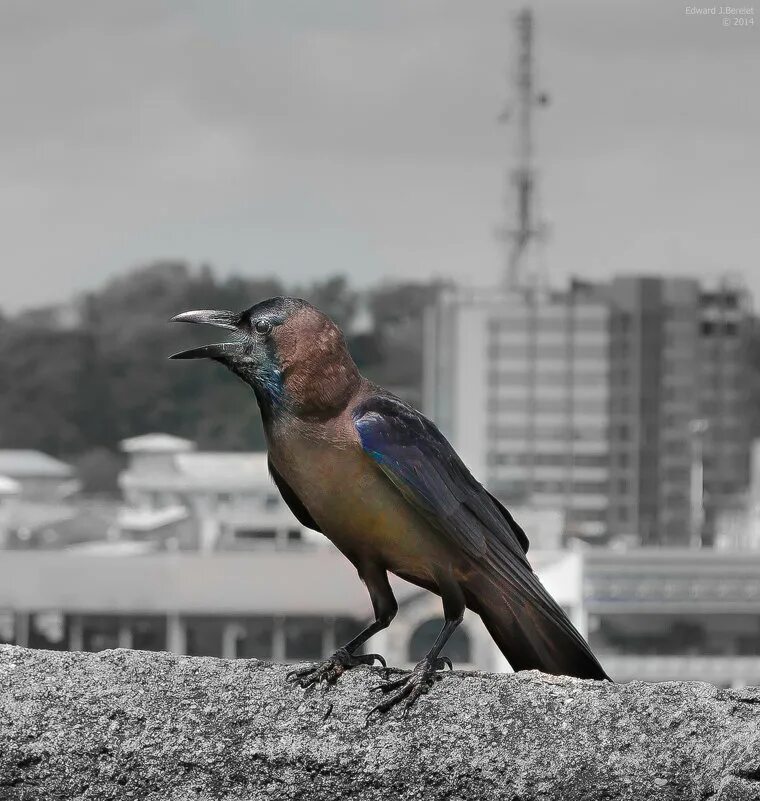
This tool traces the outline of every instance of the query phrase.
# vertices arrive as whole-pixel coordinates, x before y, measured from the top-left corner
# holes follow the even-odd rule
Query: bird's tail
[[[506,585],[483,577],[477,578],[477,587],[467,587],[468,606],[479,614],[492,637],[514,670],[537,669],[545,673],[595,679],[609,679],[588,645],[559,605],[554,601],[534,574],[526,572],[517,583]]]

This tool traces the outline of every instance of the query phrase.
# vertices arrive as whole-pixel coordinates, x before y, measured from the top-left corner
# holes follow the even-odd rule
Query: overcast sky
[[[509,95],[508,74],[514,57],[511,18],[517,6],[491,0],[319,0],[218,1],[0,0],[0,211],[2,222],[2,307],[6,309],[62,300],[136,264],[167,256],[209,262],[221,271],[279,274],[289,281],[345,272],[362,285],[387,277],[441,276],[485,284],[498,281],[504,257],[492,233],[501,220],[505,178],[511,155],[510,128],[495,122]],[[726,271],[742,274],[760,299],[760,13],[753,27],[724,27],[721,18],[685,15],[685,3],[665,0],[629,3],[548,1],[535,3],[539,78],[553,100],[539,118],[541,206],[552,233],[545,251],[546,266],[559,283],[570,273],[598,277],[629,271],[717,276]]]

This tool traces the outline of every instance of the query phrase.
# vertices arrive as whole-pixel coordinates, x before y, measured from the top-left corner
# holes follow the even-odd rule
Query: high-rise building
[[[511,504],[563,510],[566,534],[595,538],[626,535],[646,544],[686,544],[697,539],[709,541],[716,509],[748,483],[748,409],[741,382],[745,362],[744,333],[749,317],[747,299],[741,290],[725,286],[716,292],[703,291],[695,280],[620,276],[607,283],[574,282],[563,291],[449,291],[427,312],[424,407],[456,445],[471,470],[499,497]]]

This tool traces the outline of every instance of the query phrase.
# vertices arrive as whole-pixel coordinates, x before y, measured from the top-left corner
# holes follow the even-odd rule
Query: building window
[[[165,650],[167,646],[166,617],[155,616],[140,618],[126,618],[125,620],[131,631],[131,647],[138,650],[155,651]]]
[[[225,619],[212,617],[200,618],[188,617],[185,624],[186,642],[186,654],[192,656],[207,656],[222,657],[223,653],[222,640],[223,629],[225,624]]]
[[[578,523],[597,522],[607,522],[607,509],[573,509],[567,511],[566,518],[566,522]]]
[[[269,659],[273,657],[274,619],[270,617],[263,617],[249,619],[241,623],[240,632],[236,638],[235,645],[235,653],[238,658],[248,658]]]
[[[236,529],[234,533],[235,538],[244,541],[274,541],[276,538],[276,530],[267,528],[259,529],[248,528],[244,529]]]
[[[700,326],[700,333],[704,336],[710,336],[714,335],[735,336],[738,332],[738,325],[734,322],[726,322],[725,324],[709,321],[703,321]]]
[[[290,618],[286,620],[284,625],[285,643],[285,659],[289,661],[302,661],[319,659],[323,654],[323,642],[326,621],[320,617]]]
[[[410,662],[419,662],[429,651],[442,628],[444,623],[443,619],[434,618],[426,621],[419,625],[413,633],[409,643],[408,658]],[[472,661],[469,636],[461,624],[455,630],[444,647],[443,651],[453,662],[468,663]]]
[[[82,647],[84,651],[95,652],[119,647],[119,618],[114,616],[82,616]]]

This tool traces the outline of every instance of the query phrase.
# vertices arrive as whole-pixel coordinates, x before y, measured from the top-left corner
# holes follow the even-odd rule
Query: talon
[[[393,681],[387,681],[372,688],[373,691],[379,690],[386,694],[395,691],[397,691],[375,706],[366,716],[367,723],[375,713],[384,714],[403,701],[405,706],[401,717],[406,717],[418,698],[429,693],[434,683],[442,679],[441,671],[448,667],[453,671],[453,666],[449,657],[439,657],[431,662],[426,659],[420,662],[411,673]]]
[[[375,660],[379,661],[387,672],[387,665],[384,658],[379,654],[370,654],[355,656],[349,653],[345,648],[341,648],[326,660],[318,664],[303,668],[291,670],[287,673],[285,678],[287,682],[299,685],[303,690],[311,691],[318,685],[325,684],[330,685],[334,684],[346,670],[358,665],[373,665]]]
[[[373,654],[365,654],[353,657],[349,657],[351,665],[360,664],[371,666],[377,661],[387,670],[387,664],[385,658],[379,654],[371,653]]]
[[[380,663],[387,671],[388,669],[388,664],[385,660],[385,657],[381,654],[369,654],[372,658],[371,664],[376,661]]]
[[[285,678],[286,682],[299,683],[299,679],[304,676],[311,672],[312,668],[303,668],[299,669],[294,669],[288,672]]]

